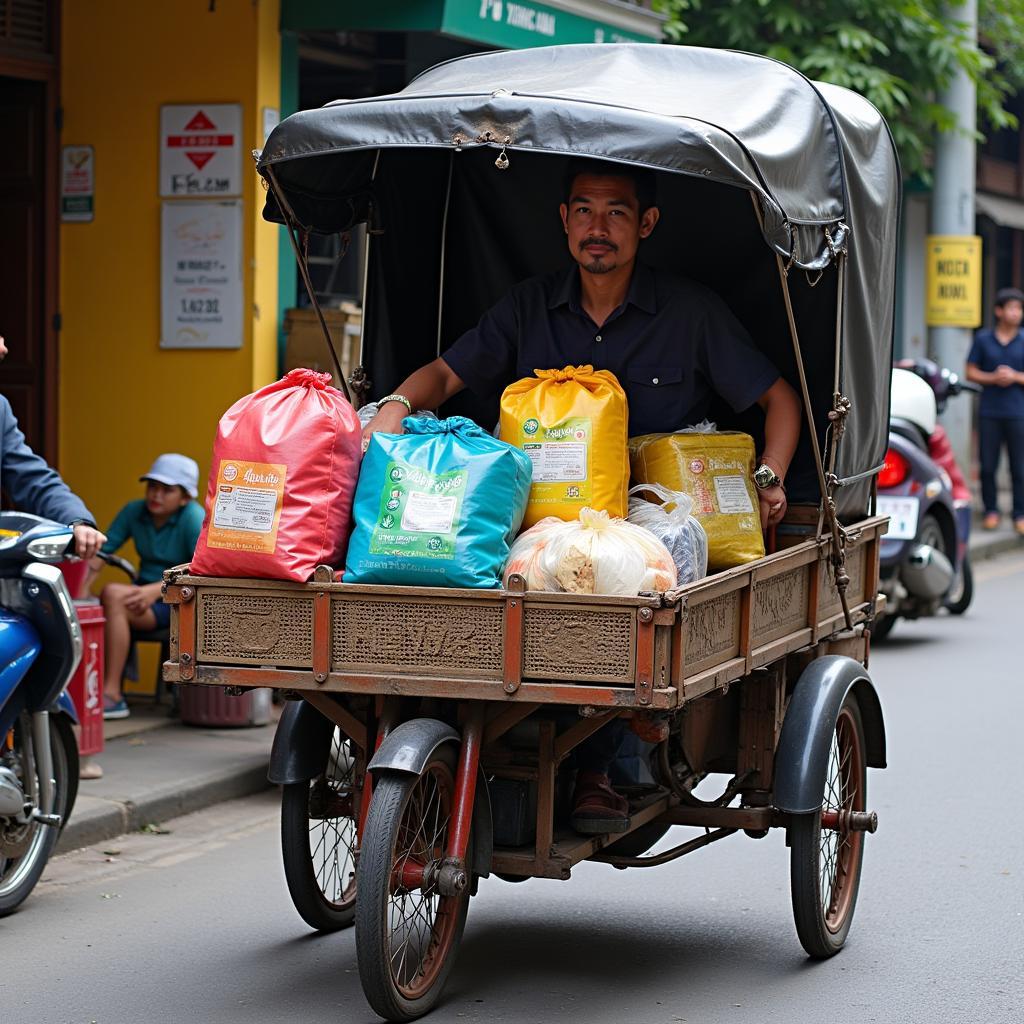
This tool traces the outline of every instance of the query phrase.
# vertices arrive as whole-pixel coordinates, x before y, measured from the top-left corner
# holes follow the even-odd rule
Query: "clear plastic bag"
[[[677,571],[677,585],[681,586],[703,578],[707,575],[708,545],[707,534],[698,520],[691,514],[693,502],[688,494],[671,490],[659,484],[640,484],[629,489],[629,508],[628,521],[648,530],[663,542],[671,555]],[[639,497],[643,493],[649,493],[660,499],[661,504]]]
[[[671,554],[662,542],[650,532],[623,519],[610,517],[606,512],[585,508],[580,511],[578,519],[566,522],[552,517],[545,518],[516,538],[505,571],[506,586],[510,574],[518,573],[526,579],[528,589],[587,594],[633,596],[645,592],[663,592],[676,586],[677,574]]]
[[[366,427],[378,412],[378,403],[371,402],[358,409],[357,414],[362,428]],[[434,420],[438,419],[435,413],[429,410],[418,410],[410,415],[418,418]]]

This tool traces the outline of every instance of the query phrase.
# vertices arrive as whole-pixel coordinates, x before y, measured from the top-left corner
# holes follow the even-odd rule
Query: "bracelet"
[[[413,410],[410,402],[405,396],[398,394],[389,394],[380,399],[377,404],[379,410],[381,406],[389,402],[398,402],[404,405],[411,416]]]

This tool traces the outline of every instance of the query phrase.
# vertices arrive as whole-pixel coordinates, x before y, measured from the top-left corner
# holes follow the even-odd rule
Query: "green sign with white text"
[[[575,43],[655,42],[654,38],[612,26],[539,3],[517,0],[446,0],[441,29],[445,33],[508,48],[522,48],[545,45]]]
[[[609,21],[601,20],[602,3],[591,4],[595,17],[585,17],[548,4],[524,0],[388,0],[384,3],[367,3],[363,0],[282,0],[281,29],[288,31],[330,30],[335,31],[420,31],[437,32],[490,46],[513,49],[568,43],[660,42],[662,21],[642,8],[629,8],[626,13],[609,9]],[[628,29],[612,21],[625,22],[633,26]]]

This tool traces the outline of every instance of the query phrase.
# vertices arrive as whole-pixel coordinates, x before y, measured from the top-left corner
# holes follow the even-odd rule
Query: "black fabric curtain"
[[[543,154],[510,153],[508,170],[496,169],[494,148],[463,151],[383,150],[374,187],[374,233],[370,251],[370,285],[364,324],[364,356],[376,397],[395,389],[406,375],[438,355],[438,302],[441,291],[441,242],[449,169],[452,181],[445,245],[440,347],[443,352],[518,280],[567,265],[570,261],[559,216],[565,158]],[[701,281],[718,292],[794,388],[800,389],[775,259],[760,234],[750,195],[744,190],[693,177],[661,172],[657,176],[661,219],[653,235],[641,246],[641,259],[654,266]],[[820,276],[793,270],[790,284],[822,447],[833,388],[837,275],[833,266]],[[791,502],[817,502],[819,497],[811,447],[805,432],[787,482]],[[443,412],[469,415],[489,429],[497,422],[498,394],[482,398],[463,393]],[[737,417],[722,403],[716,414],[719,429],[745,429],[761,444],[763,419],[758,409]]]

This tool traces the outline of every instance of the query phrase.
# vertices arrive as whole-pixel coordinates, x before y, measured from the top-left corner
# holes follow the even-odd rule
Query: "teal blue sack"
[[[533,466],[523,451],[499,440],[463,416],[439,421],[409,416],[403,421],[404,435],[374,433],[361,465],[353,509],[355,523],[348,550],[343,582],[399,585],[500,588],[503,570],[527,506]]]

